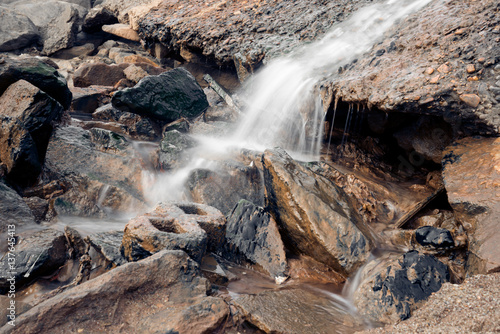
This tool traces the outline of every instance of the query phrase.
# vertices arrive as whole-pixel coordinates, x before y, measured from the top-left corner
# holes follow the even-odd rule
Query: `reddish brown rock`
[[[449,201],[454,210],[458,220],[462,223],[468,232],[470,241],[468,267],[468,273],[488,273],[500,270],[500,250],[498,246],[500,242],[500,138],[467,138],[448,147],[443,157],[443,176]]]
[[[475,94],[463,94],[459,97],[461,101],[474,108],[478,107],[479,103],[480,105],[481,100],[479,96]]]
[[[114,86],[117,82],[126,77],[123,71],[129,64],[112,65],[108,65],[103,63],[98,63],[94,64],[84,64],[77,69],[74,74],[73,78],[73,82],[75,87],[87,87],[91,85],[110,86]]]

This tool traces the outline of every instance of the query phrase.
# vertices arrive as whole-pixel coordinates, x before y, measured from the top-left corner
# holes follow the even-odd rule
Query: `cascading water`
[[[232,136],[225,138],[199,138],[200,144],[199,148],[191,151],[191,163],[173,174],[145,175],[144,189],[148,189],[145,197],[154,203],[159,201],[183,199],[184,184],[193,168],[210,168],[210,152],[217,155],[229,148],[246,148],[262,151],[267,148],[278,146],[286,149],[294,158],[306,160],[318,160],[322,142],[325,114],[316,84],[323,78],[334,75],[338,68],[350,62],[371,48],[395,22],[428,4],[432,0],[391,0],[362,8],[345,21],[337,25],[319,41],[305,45],[288,55],[271,61],[258,73],[248,80],[239,94],[244,102],[245,107],[238,125]]]

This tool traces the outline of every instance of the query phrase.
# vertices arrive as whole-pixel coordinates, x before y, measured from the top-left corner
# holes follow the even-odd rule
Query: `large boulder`
[[[82,21],[87,12],[87,8],[75,4],[71,4],[67,2],[57,1],[40,2],[23,1],[15,4],[13,8],[17,11],[27,16],[38,28],[43,41],[43,46],[42,53],[45,55],[50,55],[60,50],[73,46]]]
[[[284,246],[280,236],[277,224],[269,213],[265,212],[263,208],[245,200],[241,200],[235,207],[228,217],[226,229],[226,239],[230,250],[238,254],[242,254],[251,261],[258,264],[272,277],[278,280],[286,276],[287,266],[287,261]]]
[[[72,95],[63,76],[57,72],[55,68],[48,65],[38,58],[25,56],[16,58],[4,56],[0,58],[0,95],[12,84],[21,79],[26,80],[46,93],[61,104],[65,109],[69,108],[72,99]]]
[[[264,174],[269,210],[275,217],[283,233],[285,242],[289,248],[312,257],[345,275],[353,272],[367,260],[370,254],[371,244],[369,240],[359,228],[363,228],[361,219],[349,205],[348,198],[342,190],[325,178],[315,174],[310,170],[296,162],[283,149],[265,150],[263,158]]]
[[[500,250],[498,246],[500,242],[500,168],[500,138],[466,138],[448,147],[444,154],[442,163],[443,167],[443,176],[449,201],[457,218],[468,232],[469,241],[468,272],[472,274],[497,272],[500,268]]]
[[[29,132],[37,148],[40,162],[43,163],[49,139],[54,128],[61,119],[63,112],[63,108],[59,103],[37,87],[24,80],[19,80],[8,88],[0,97],[0,114],[19,120]]]
[[[391,323],[409,318],[414,310],[433,293],[438,291],[444,283],[448,282],[450,278],[448,267],[433,256],[422,254],[416,251],[410,251],[398,257],[391,257],[385,262],[374,261],[365,266],[360,275],[361,283],[354,293],[354,303],[359,313],[368,320],[377,323]]]
[[[0,234],[5,232],[9,229],[9,225],[15,225],[15,229],[21,229],[35,225],[35,219],[30,209],[20,196],[13,189],[8,186],[0,179]]]
[[[99,138],[94,136],[90,132],[78,127],[70,126],[58,128],[53,134],[48,146],[44,168],[43,179],[47,182],[53,181],[64,182],[67,186],[67,192],[57,198],[55,202],[55,209],[60,213],[84,216],[104,216],[106,211],[117,212],[128,212],[133,208],[141,207],[143,200],[141,185],[142,175],[141,161],[136,157],[131,147],[127,146],[119,152],[113,152],[109,150],[103,152],[99,150],[102,144]]]
[[[151,212],[133,219],[126,225],[122,242],[122,252],[129,261],[135,261],[151,255],[164,249],[180,249],[186,251],[195,261],[200,262],[207,248],[211,251],[216,251],[223,245],[225,230],[225,217],[216,209],[205,205],[193,203],[161,203]]]
[[[163,122],[170,122],[182,117],[188,118],[192,118],[199,115],[208,108],[208,103],[205,94],[195,79],[188,71],[183,68],[177,68],[155,76],[150,76],[143,79],[133,88],[127,88],[117,92],[113,95],[112,102],[113,106],[120,110],[136,113],[140,115],[147,116]]]
[[[118,329],[130,333],[210,333],[217,331],[229,314],[229,307],[222,299],[207,296],[209,285],[206,279],[201,277],[198,265],[182,251],[163,251],[144,260],[126,264],[42,302],[30,310],[16,318],[16,326],[5,325],[0,331],[2,333],[8,332],[13,334],[41,332],[58,334],[73,332],[114,332]]]
[[[46,229],[37,232],[26,238],[21,238],[19,242],[14,246],[13,256],[14,262],[6,261],[0,262],[0,293],[5,293],[9,288],[12,281],[8,279],[14,278],[17,289],[35,278],[42,275],[52,274],[57,269],[64,264],[67,258],[66,239],[63,232],[52,229]],[[11,266],[14,263],[14,271]]]
[[[0,17],[2,17],[2,23],[0,26],[0,52],[16,50],[28,46],[38,41],[39,36],[38,29],[29,18],[17,12],[2,6],[0,6]]]

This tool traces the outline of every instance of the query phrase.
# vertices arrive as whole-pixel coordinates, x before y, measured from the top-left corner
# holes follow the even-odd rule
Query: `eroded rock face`
[[[72,95],[63,76],[58,73],[55,68],[48,65],[39,59],[25,56],[16,58],[4,56],[0,68],[0,93],[2,93],[12,84],[17,81],[22,79],[29,82],[33,85],[39,88],[61,104],[66,109],[70,106]]]
[[[29,18],[19,13],[0,5],[0,15],[2,18],[2,24],[0,27],[0,52],[15,50],[28,46],[37,41],[39,37],[38,29]]]
[[[362,276],[364,278],[361,284],[354,293],[354,303],[360,314],[373,322],[386,323],[392,323],[398,320],[404,320],[410,317],[413,310],[417,307],[419,302],[426,300],[431,294],[439,290],[442,284],[449,281],[450,277],[447,266],[439,261],[434,256],[420,254],[416,251],[410,251],[401,256],[380,264],[372,263],[363,268]]]
[[[457,218],[468,232],[470,244],[469,248],[468,273],[487,273],[499,271],[500,266],[500,249],[498,245],[500,241],[500,199],[498,195],[500,191],[500,138],[466,138],[448,147],[443,158],[443,176],[449,200]]]
[[[388,112],[397,111],[441,116],[455,128],[470,134],[498,133],[500,121],[500,88],[497,78],[500,72],[499,64],[498,27],[500,23],[498,3],[492,0],[477,2],[432,2],[421,10],[398,23],[387,34],[385,40],[378,44],[368,53],[350,64],[343,66],[341,75],[328,80],[325,84],[331,91],[331,95],[346,102],[361,102]],[[420,147],[436,161],[437,156],[432,153],[430,143],[421,143],[428,147]],[[434,143],[438,148],[441,143]]]
[[[266,150],[263,159],[265,182],[267,192],[268,206],[284,233],[285,243],[293,249],[310,256],[330,266],[344,275],[352,272],[365,262],[370,253],[370,242],[355,224],[361,224],[361,218],[355,214],[349,206],[345,193],[325,178],[314,174],[313,172],[294,161],[283,149]]]
[[[14,272],[15,283],[17,288],[27,283],[37,276],[50,274],[64,264],[67,258],[66,249],[66,240],[62,232],[51,229],[47,229],[36,232],[27,238],[20,241],[15,247],[14,258],[15,256],[15,270],[10,270],[8,261],[4,261],[0,267],[0,292],[8,291],[10,283],[7,279],[11,278],[10,272]]]
[[[207,249],[214,251],[220,247],[224,240],[225,217],[217,210],[208,206],[194,203],[161,203],[151,212],[133,219],[125,227],[122,245],[122,252],[129,261],[135,261],[151,255],[164,249],[181,249],[188,253],[195,261],[200,262]]]
[[[234,252],[242,254],[251,261],[260,265],[274,278],[282,277],[286,275],[287,267],[287,261],[285,253],[285,249],[276,223],[269,213],[265,212],[263,208],[257,206],[250,202],[242,199],[228,216],[226,231],[226,238],[230,249]]]
[[[26,2],[14,5],[14,9],[30,18],[31,20],[39,30],[43,41],[43,48],[42,53],[45,55],[50,55],[60,50],[73,46],[74,41],[80,25],[87,12],[86,8],[79,5],[58,1],[36,2]]]
[[[163,122],[170,122],[182,117],[191,118],[199,115],[208,107],[208,103],[205,94],[192,75],[186,70],[182,68],[177,68],[155,76],[149,76],[140,81],[135,87],[122,90],[117,92],[113,95],[112,102],[113,106],[119,110],[131,112],[156,119]]]
[[[3,327],[0,332],[20,333],[49,332],[54,334],[76,332],[82,329],[92,332],[98,332],[106,328],[119,328],[124,331],[138,333],[210,333],[218,329],[229,313],[229,308],[222,299],[207,296],[209,286],[206,279],[201,277],[198,265],[182,251],[163,251],[144,260],[126,264],[42,302],[16,319],[16,328]],[[144,313],[145,304],[150,306],[148,312]]]

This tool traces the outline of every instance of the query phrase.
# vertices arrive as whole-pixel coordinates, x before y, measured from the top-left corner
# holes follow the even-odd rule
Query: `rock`
[[[114,86],[101,86],[93,85],[86,87],[73,87],[71,90],[73,94],[73,98],[71,106],[71,112],[90,114],[94,112],[101,104],[109,103],[110,99],[110,93],[114,90]]]
[[[64,231],[68,244],[68,253],[70,256],[70,258],[78,259],[87,252],[88,248],[88,244],[84,240],[80,233],[75,229],[67,225],[64,227]]]
[[[266,272],[274,278],[278,278],[286,276],[287,262],[284,246],[275,221],[262,207],[257,207],[252,203],[245,200],[241,200],[229,215],[227,219],[226,232],[226,238],[230,248],[234,252],[243,254],[249,260],[262,266]]]
[[[110,262],[110,266],[114,267],[122,265],[128,262],[122,254],[120,250],[124,233],[121,231],[112,231],[108,232],[104,232],[90,235],[89,238],[90,245],[96,249],[100,253]]]
[[[63,108],[59,103],[37,87],[24,80],[20,80],[10,86],[0,97],[0,114],[14,118],[19,120],[29,132],[36,146],[40,163],[41,165],[44,159],[49,139],[55,126],[57,125],[61,118],[63,113]]]
[[[165,72],[157,76],[149,76],[140,81],[135,87],[119,91],[115,93],[112,99],[113,106],[118,109],[157,119],[163,122],[170,122],[182,117],[190,118],[198,116],[208,107],[208,103],[205,94],[192,75],[186,70],[182,68],[178,68],[173,70]]]
[[[187,181],[187,186],[190,192],[192,198],[195,202],[204,203],[215,207],[222,211],[224,214],[228,215],[241,199],[245,199],[259,206],[264,206],[264,189],[262,172],[256,166],[253,162],[248,163],[235,160],[225,160],[217,163],[214,169],[196,169],[191,172]]]
[[[128,64],[112,65],[108,65],[104,63],[84,63],[76,70],[73,76],[73,82],[75,87],[87,87],[92,85],[109,86],[114,86],[122,79],[126,78],[124,73],[124,69],[128,67]]]
[[[156,139],[155,131],[151,122],[148,118],[142,117],[138,115],[126,112],[120,111],[112,107],[111,103],[100,107],[91,115],[94,119],[117,122],[125,127],[124,129],[125,133],[134,139],[143,140],[152,140]]]
[[[270,290],[257,294],[243,294],[237,297],[233,302],[242,313],[243,317],[249,322],[266,333],[285,333],[289,334],[310,333],[316,333],[329,334],[333,332],[344,333],[354,332],[363,329],[364,325],[361,319],[356,319],[347,312],[341,312],[337,300],[329,299],[327,295],[323,295],[320,293],[313,293],[303,289],[285,289],[283,290]]]
[[[135,83],[137,83],[142,79],[147,76],[148,76],[148,74],[145,70],[138,66],[134,65],[129,65],[124,71],[126,78]]]
[[[461,222],[466,230],[469,237],[469,255],[467,267],[468,274],[483,273],[489,273],[498,271],[500,267],[500,250],[497,246],[500,242],[500,199],[498,195],[500,191],[500,171],[498,167],[500,163],[500,138],[465,138],[448,147],[443,156],[443,177],[448,196],[448,200],[454,211],[457,220]]]
[[[94,128],[89,130],[92,142],[96,145],[96,148],[103,152],[108,152],[118,154],[123,151],[129,146],[130,146],[130,142],[124,137],[111,131],[97,128]]]
[[[38,29],[29,18],[17,12],[2,6],[0,6],[0,15],[2,18],[2,24],[0,27],[0,52],[10,51],[24,48],[38,41],[39,37]]]
[[[27,186],[35,182],[42,169],[41,163],[36,145],[27,129],[23,125],[21,121],[7,117],[0,117],[0,161],[5,169],[6,174],[9,179],[22,186]]]
[[[25,203],[26,203],[33,214],[36,223],[40,223],[46,220],[47,216],[49,212],[49,201],[38,197],[27,197],[23,198],[23,199]]]
[[[451,234],[449,230],[428,226],[418,228],[415,232],[416,241],[420,244],[424,246],[430,246],[436,248],[445,248],[454,247],[455,243]]]
[[[188,135],[175,130],[172,130],[165,132],[159,146],[158,153],[158,168],[168,170],[185,166],[190,161],[190,157],[186,154],[186,150],[195,147],[197,143],[195,140]]]
[[[81,22],[87,13],[87,9],[78,5],[60,1],[36,2],[28,2],[13,5],[15,10],[27,16],[35,25],[39,29],[41,37],[43,41],[43,47],[42,54],[46,55],[50,55],[60,50],[67,48],[72,47]]]
[[[327,265],[344,275],[351,273],[367,260],[371,250],[370,242],[360,230],[362,224],[361,219],[349,206],[345,193],[325,178],[315,174],[310,170],[297,163],[284,151],[280,149],[266,150],[263,159],[265,184],[267,193],[268,206],[279,225],[288,247],[295,251],[306,254]]]
[[[105,8],[101,7],[96,7],[91,9],[90,9],[84,20],[82,25],[82,29],[84,32],[93,33],[101,31],[102,25],[108,25],[118,23],[118,21],[115,15]]]
[[[44,178],[46,182],[55,181],[62,181],[68,185],[65,193],[57,198],[55,202],[55,207],[59,214],[63,213],[86,216],[102,216],[104,208],[113,212],[127,212],[133,207],[141,207],[143,198],[140,186],[142,169],[141,164],[130,149],[124,150],[118,155],[110,152],[104,153],[96,149],[89,132],[78,127],[69,126],[58,128],[54,133],[49,143],[44,170]],[[69,156],[67,152],[72,152]]]
[[[12,308],[11,304],[11,300],[8,296],[0,295],[0,328],[5,325],[9,321],[12,319],[9,317],[10,313],[9,307]],[[33,306],[28,303],[19,300],[15,300],[15,317],[29,310]]]
[[[66,245],[66,240],[62,232],[51,229],[47,229],[36,232],[27,238],[19,240],[13,253],[15,260],[15,270],[13,271],[9,266],[9,261],[0,262],[0,291],[3,295],[8,289],[11,283],[7,279],[14,277],[17,289],[33,280],[35,277],[51,274],[57,269],[64,264],[67,258]]]
[[[4,56],[2,65],[0,68],[0,95],[12,84],[21,79],[26,80],[46,93],[61,104],[65,109],[69,108],[72,98],[71,92],[67,86],[66,80],[52,67],[48,65],[41,60],[34,57],[20,57],[16,58]]]
[[[63,333],[77,332],[81,329],[92,332],[98,332],[106,328],[119,328],[124,331],[138,333],[211,333],[218,329],[229,314],[229,308],[222,299],[207,296],[209,286],[205,278],[201,277],[198,265],[182,251],[163,251],[142,261],[125,264],[94,279],[67,290],[39,304],[16,319],[16,326],[11,334],[37,332]],[[148,312],[144,315],[144,305],[152,306]],[[11,327],[3,327],[0,332],[11,331]]]
[[[55,53],[52,57],[59,59],[72,59],[76,57],[82,57],[89,56],[94,52],[95,48],[94,44],[92,43],[85,43],[84,45],[76,46],[73,47],[68,49],[64,49],[59,51]]]
[[[213,251],[217,250],[223,243],[224,237],[225,217],[217,210],[205,205],[190,203],[175,203],[167,204],[163,203],[158,205],[153,212],[132,219],[125,227],[122,245],[122,252],[129,261],[135,261],[151,255],[164,249],[181,249],[187,252],[195,261],[200,262],[207,248]]]
[[[103,31],[119,37],[127,39],[132,41],[139,42],[140,38],[137,32],[131,28],[130,27],[129,25],[125,24],[116,23],[116,24],[107,25],[103,25],[102,28]]]
[[[378,323],[393,323],[399,320],[404,320],[410,317],[413,310],[433,293],[438,291],[444,283],[449,281],[448,267],[432,256],[420,254],[416,251],[411,251],[382,264],[372,262],[363,268],[361,284],[354,293],[354,303],[359,313],[367,320]]]
[[[0,216],[0,233],[5,233],[8,229],[9,225],[15,225],[15,229],[19,231],[21,229],[28,228],[35,225],[35,218],[31,210],[19,195],[15,191],[5,184],[1,178],[0,180],[0,212],[2,213]]]
[[[455,284],[447,283],[443,284],[440,290],[430,296],[425,304],[414,312],[411,318],[397,324],[358,333],[360,334],[376,333],[385,334],[428,333],[488,333],[497,331],[500,314],[500,275],[496,273],[488,275],[477,275],[470,277],[462,284]]]
[[[463,94],[459,97],[461,101],[474,108],[477,108],[479,104],[481,101],[480,97],[475,94]]]

